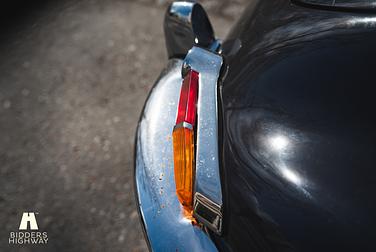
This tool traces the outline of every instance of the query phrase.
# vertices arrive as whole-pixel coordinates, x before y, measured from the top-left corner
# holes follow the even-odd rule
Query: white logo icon
[[[30,230],[38,230],[38,227],[35,215],[33,212],[24,212],[22,216],[21,223],[20,222],[19,230],[27,230],[29,223]]]

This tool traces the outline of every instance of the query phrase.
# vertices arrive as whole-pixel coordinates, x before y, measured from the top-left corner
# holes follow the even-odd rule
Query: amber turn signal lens
[[[194,168],[194,133],[193,129],[187,128],[182,125],[180,127],[176,127],[173,132],[174,161],[174,173],[176,186],[176,190],[178,198],[181,204],[186,207],[192,207],[193,201],[193,195],[194,177],[195,173]]]

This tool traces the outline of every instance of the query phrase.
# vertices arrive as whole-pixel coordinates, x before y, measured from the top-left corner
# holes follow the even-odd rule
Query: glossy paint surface
[[[293,2],[306,4],[314,6],[320,6],[332,8],[339,8],[352,10],[356,9],[361,10],[375,10],[376,6],[376,1],[374,0],[293,0],[295,1]]]
[[[294,5],[287,1],[253,1],[228,37],[223,46],[223,51],[229,66],[228,76],[221,85],[222,131],[222,157],[223,181],[226,194],[224,225],[224,236],[211,236],[220,250],[237,251],[375,251],[376,200],[374,194],[376,190],[376,161],[375,102],[376,16],[345,12],[336,12],[306,8]]]

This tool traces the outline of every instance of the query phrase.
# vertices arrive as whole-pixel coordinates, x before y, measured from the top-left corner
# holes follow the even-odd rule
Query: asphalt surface
[[[18,14],[3,19],[0,40],[0,224],[0,251],[146,251],[147,247],[143,237],[135,205],[132,182],[134,135],[139,115],[149,90],[166,62],[166,56],[162,25],[165,8],[144,2],[82,0],[78,1],[49,1],[19,10]],[[8,245],[9,234],[18,230],[23,212],[35,212],[40,231],[46,231],[48,235],[48,245]],[[222,39],[233,22],[229,19],[212,17],[215,29]]]

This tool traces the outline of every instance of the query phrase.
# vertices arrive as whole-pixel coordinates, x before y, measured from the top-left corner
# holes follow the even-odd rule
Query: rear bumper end
[[[176,196],[173,169],[173,156],[172,139],[171,134],[175,123],[176,109],[179,98],[181,83],[181,74],[182,60],[170,60],[169,65],[162,74],[152,90],[145,105],[143,112],[138,125],[135,147],[135,192],[141,219],[150,250],[155,251],[217,251],[216,247],[206,232],[198,226],[194,226],[189,220],[184,217],[182,208]]]

